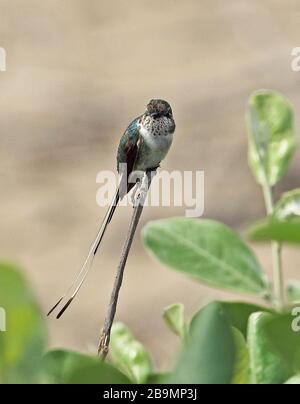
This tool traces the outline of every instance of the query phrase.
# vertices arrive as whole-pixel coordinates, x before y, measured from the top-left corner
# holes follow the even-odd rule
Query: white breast
[[[173,133],[159,134],[153,134],[153,132],[149,131],[145,126],[141,125],[139,131],[142,139],[140,153],[139,152],[140,157],[136,164],[136,169],[140,170],[144,170],[158,166],[165,157],[172,143],[173,137]]]

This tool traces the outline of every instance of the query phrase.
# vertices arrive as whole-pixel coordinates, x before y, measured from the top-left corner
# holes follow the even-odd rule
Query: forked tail
[[[48,313],[48,317],[55,309],[57,309],[62,303],[63,305],[56,317],[58,319],[60,318],[72,302],[76,296],[84,282],[88,274],[93,262],[95,256],[97,252],[102,240],[109,223],[112,219],[114,213],[118,204],[120,197],[118,188],[107,212],[102,223],[95,239],[91,247],[88,255],[81,269],[70,286],[65,293],[51,309]]]

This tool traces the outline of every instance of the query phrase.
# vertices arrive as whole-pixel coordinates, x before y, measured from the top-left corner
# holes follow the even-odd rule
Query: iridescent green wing
[[[117,167],[120,174],[124,174],[124,167],[126,167],[127,172],[127,176],[124,176],[123,181],[127,181],[129,176],[133,170],[136,159],[138,154],[140,137],[138,127],[138,123],[140,116],[133,121],[131,123],[126,130],[121,138],[118,149],[117,158]],[[135,184],[128,184],[128,187],[121,192],[121,197],[132,188]]]
[[[128,127],[122,136],[119,144],[117,157],[118,171],[120,173],[120,164],[127,164],[127,169],[128,175],[132,171],[136,158],[138,151],[139,132],[138,127],[138,120],[141,118],[136,118]]]

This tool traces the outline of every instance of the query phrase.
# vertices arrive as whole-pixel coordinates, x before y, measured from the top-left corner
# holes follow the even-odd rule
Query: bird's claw
[[[133,206],[135,207],[139,205],[139,204],[143,204],[145,201],[147,194],[148,191],[146,187],[140,187],[135,193],[133,197]]]

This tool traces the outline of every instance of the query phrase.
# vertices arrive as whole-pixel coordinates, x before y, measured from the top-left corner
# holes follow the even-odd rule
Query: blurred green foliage
[[[254,93],[250,98],[247,113],[247,123],[249,131],[249,147],[248,151],[249,163],[256,180],[262,185],[267,184],[271,186],[275,185],[283,176],[287,170],[296,147],[293,113],[292,109],[288,101],[278,93],[272,91],[262,90]]]
[[[38,382],[40,377],[39,368],[40,359],[44,351],[46,344],[46,334],[45,325],[35,299],[31,291],[19,270],[10,265],[4,263],[0,265],[0,306],[5,310],[6,316],[6,331],[0,333],[0,378],[1,382],[9,383],[14,382]]]
[[[145,383],[150,375],[154,372],[152,361],[150,355],[142,344],[134,338],[129,329],[123,323],[115,323],[112,329],[110,351],[113,363],[131,379],[134,383]]]

